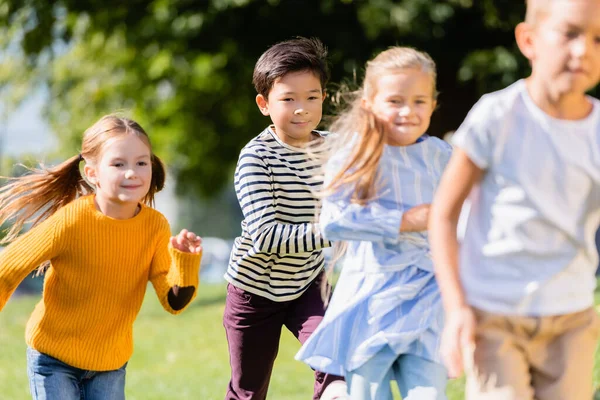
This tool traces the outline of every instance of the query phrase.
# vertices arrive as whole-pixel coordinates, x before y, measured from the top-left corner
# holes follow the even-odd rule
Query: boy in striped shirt
[[[235,189],[244,217],[241,236],[236,238],[225,277],[228,283],[224,320],[230,354],[231,378],[225,399],[265,400],[274,361],[277,354],[282,326],[286,326],[303,344],[323,318],[325,308],[321,295],[320,283],[323,278],[323,248],[330,246],[315,219],[315,208],[318,202],[313,192],[320,190],[323,181],[314,176],[319,166],[307,153],[307,146],[322,138],[322,133],[315,130],[321,119],[325,88],[329,75],[326,49],[318,39],[299,38],[275,44],[258,59],[252,79],[257,91],[256,102],[262,114],[270,117],[273,123],[245,146],[241,151],[235,174]],[[316,371],[315,376],[314,399],[319,399],[324,389],[330,382],[341,378]]]

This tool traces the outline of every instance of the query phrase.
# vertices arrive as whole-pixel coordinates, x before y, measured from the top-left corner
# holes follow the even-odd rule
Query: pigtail
[[[166,169],[164,164],[157,155],[152,154],[151,157],[152,177],[149,191],[148,192],[143,201],[148,205],[153,206],[155,201],[154,197],[156,193],[157,193],[163,189],[165,184],[166,178]]]
[[[0,245],[13,241],[18,235],[22,229],[24,224],[32,222],[34,226],[49,217],[62,207],[73,201],[79,196],[85,195],[93,192],[93,188],[85,181],[80,172],[79,165],[82,159],[79,154],[54,167],[48,168],[42,166],[38,169],[34,168],[27,168],[29,173],[19,177],[6,177],[9,183],[0,188],[0,226],[9,221],[11,226],[7,231],[7,235],[1,240]]]

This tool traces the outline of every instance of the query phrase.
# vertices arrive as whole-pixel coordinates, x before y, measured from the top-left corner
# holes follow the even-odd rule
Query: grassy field
[[[228,354],[224,331],[221,321],[225,295],[225,285],[203,285],[198,297],[186,312],[178,316],[173,316],[163,311],[156,298],[153,290],[150,286],[142,309],[134,329],[135,345],[134,355],[128,364],[126,390],[128,400],[148,400],[187,399],[202,400],[223,399],[229,376]],[[29,398],[25,353],[24,332],[25,324],[39,297],[22,297],[11,300],[0,314],[0,396],[0,400],[20,400]],[[313,380],[312,371],[305,365],[294,360],[294,356],[300,345],[293,336],[284,329],[279,355],[275,365],[269,393],[269,399],[302,400],[311,399]],[[448,394],[450,400],[459,400],[463,398],[463,381],[454,381],[449,383]],[[595,385],[600,381],[599,362],[595,374]]]

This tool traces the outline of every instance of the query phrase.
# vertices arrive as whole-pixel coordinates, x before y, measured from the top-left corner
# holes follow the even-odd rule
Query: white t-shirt
[[[592,306],[598,256],[593,236],[600,223],[600,101],[590,97],[594,109],[586,118],[574,121],[556,119],[546,114],[534,104],[521,80],[500,91],[484,95],[472,109],[454,136],[453,143],[465,152],[476,165],[485,171],[479,188],[470,195],[471,207],[464,240],[461,246],[460,274],[469,304],[486,311],[500,314],[541,316],[571,313]]]

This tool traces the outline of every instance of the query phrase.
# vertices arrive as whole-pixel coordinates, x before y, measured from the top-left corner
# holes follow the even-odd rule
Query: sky
[[[0,151],[3,155],[6,154],[17,156],[24,153],[30,153],[43,155],[57,146],[57,142],[55,137],[47,123],[42,119],[41,110],[45,99],[42,93],[38,93],[27,99],[19,108],[12,112],[0,121],[0,139],[2,140]]]

